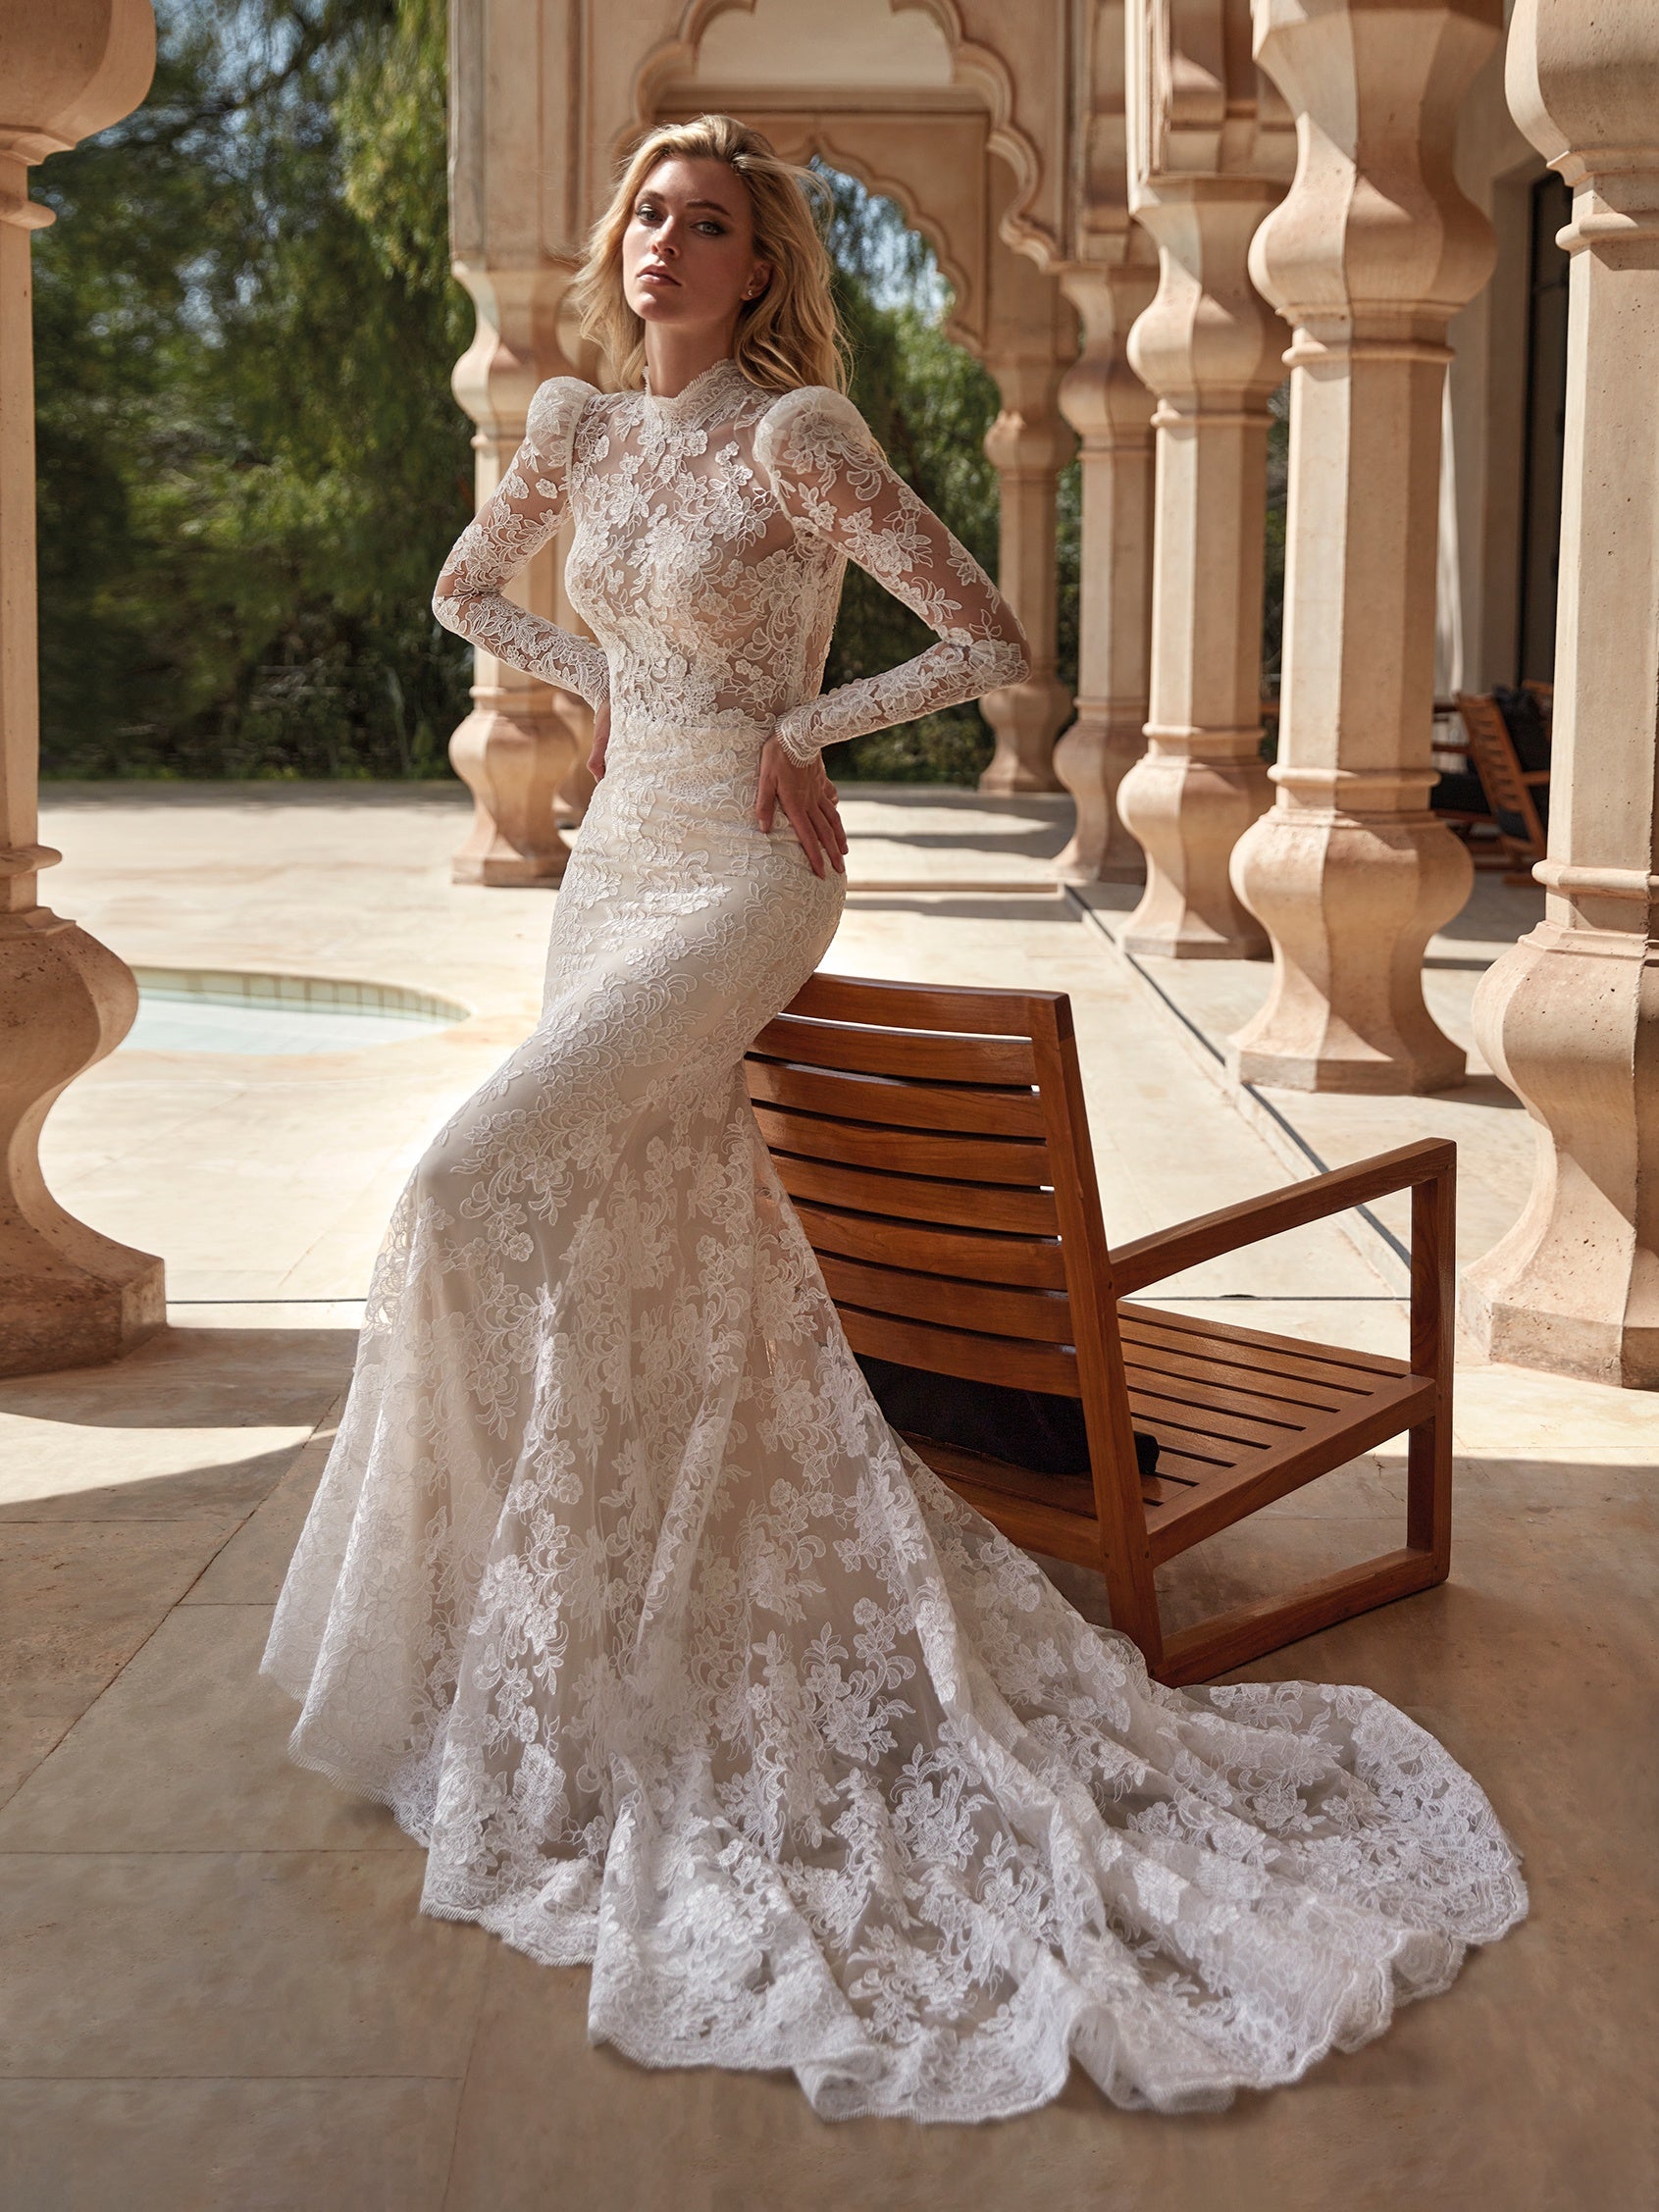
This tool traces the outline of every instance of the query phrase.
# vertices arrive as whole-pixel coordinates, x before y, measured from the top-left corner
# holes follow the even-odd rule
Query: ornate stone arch
[[[1016,187],[999,225],[1004,240],[1052,269],[1063,257],[1064,98],[1020,97],[1019,67],[994,43],[996,33],[1009,31],[1006,11],[984,0],[967,0],[985,23],[969,25],[958,0],[887,0],[891,16],[914,11],[936,26],[949,52],[954,80],[986,115],[986,146],[1007,164]],[[632,114],[609,151],[613,162],[655,120],[673,83],[694,72],[702,39],[717,17],[740,11],[753,15],[762,0],[684,0],[674,31],[648,51],[633,74]],[[1020,117],[1021,106],[1053,108],[1052,157],[1046,166],[1036,138]],[[1052,57],[1056,87],[1063,86],[1064,57]],[[913,219],[931,239],[917,195],[907,185],[919,211]],[[1063,11],[1056,5],[1057,21],[1063,21]],[[906,204],[901,191],[889,195]]]

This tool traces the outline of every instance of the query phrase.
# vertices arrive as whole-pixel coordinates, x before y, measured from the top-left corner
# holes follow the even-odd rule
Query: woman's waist
[[[668,721],[653,717],[647,721],[613,722],[606,752],[606,781],[644,806],[655,801],[678,808],[689,806],[724,813],[751,813],[757,792],[762,748],[772,733],[770,723]]]
[[[756,755],[775,728],[776,715],[757,716],[747,711],[718,711],[706,714],[664,712],[659,708],[631,702],[613,694],[609,744],[646,756],[657,753],[697,752],[725,754],[737,759]]]

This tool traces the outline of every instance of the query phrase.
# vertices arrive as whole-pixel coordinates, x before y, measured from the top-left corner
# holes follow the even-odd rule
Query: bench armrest
[[[1456,1146],[1448,1140],[1425,1140],[1346,1167],[1316,1176],[1117,1247],[1112,1253],[1113,1282],[1117,1296],[1126,1296],[1202,1262],[1394,1192],[1455,1175]]]

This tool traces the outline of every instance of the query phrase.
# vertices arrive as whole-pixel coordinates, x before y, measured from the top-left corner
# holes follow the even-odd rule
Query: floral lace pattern
[[[810,386],[782,396],[753,387],[731,360],[714,365],[671,401],[641,394],[600,395],[575,379],[555,379],[538,390],[515,463],[450,555],[434,601],[440,619],[491,651],[597,704],[614,675],[613,713],[631,710],[693,727],[731,721],[773,729],[794,757],[1021,680],[1027,669],[1023,633],[978,563],[887,466],[856,410],[834,390]],[[941,642],[899,668],[818,694],[847,557],[855,559],[935,629]],[[502,584],[557,530],[568,498],[577,521],[566,588],[603,650],[506,600]]]
[[[601,697],[595,648],[511,606],[498,586],[574,500],[571,592],[600,638],[615,708],[610,757],[557,899],[539,1026],[431,1145],[404,1192],[378,1262],[345,1415],[280,1600],[264,1667],[302,1702],[292,1755],[386,1802],[427,1848],[426,1910],[481,1923],[540,1961],[592,1963],[590,2032],[647,2063],[793,2069],[818,2113],[972,2120],[1023,2111],[1056,2095],[1075,2058],[1119,2104],[1194,2110],[1281,2082],[1381,2031],[1397,2001],[1445,1987],[1469,1943],[1495,1939],[1526,1908],[1514,1853],[1479,1788],[1427,1733],[1369,1691],[1293,1682],[1174,1692],[1149,1681],[1133,1645],[1083,1620],[1031,1562],[945,1489],[882,1421],[750,1110],[741,1055],[821,959],[839,920],[844,879],[814,877],[790,830],[760,833],[752,816],[760,743],[778,713],[801,714],[800,740],[1011,667],[1011,620],[935,521],[911,510],[835,395],[755,393],[727,363],[672,402],[544,386],[515,474],[452,556],[445,596],[481,643]],[[811,699],[844,553],[904,586],[943,637],[906,672]]]

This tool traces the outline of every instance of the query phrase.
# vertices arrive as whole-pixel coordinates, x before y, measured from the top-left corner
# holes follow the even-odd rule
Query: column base
[[[1443,1054],[1414,1055],[1379,1054],[1351,1033],[1333,1028],[1322,1050],[1304,1055],[1241,1048],[1240,1040],[1249,1030],[1226,1042],[1224,1058],[1229,1077],[1236,1082],[1308,1093],[1364,1096],[1405,1096],[1430,1094],[1458,1085],[1467,1075],[1467,1055],[1448,1038]]]
[[[23,1375],[102,1363],[123,1356],[165,1324],[164,1261],[102,1235],[67,1212],[49,1193],[38,1166],[38,1137],[47,1113],[69,1081],[111,1052],[130,1028],[138,1003],[135,982],[124,962],[74,923],[39,907],[0,917],[0,1028],[9,1042],[0,1069],[0,1131],[4,1131],[4,1180],[0,1184],[0,1376]]]
[[[1405,1096],[1441,1090],[1464,1079],[1466,1052],[1438,1028],[1423,1000],[1422,963],[1427,941],[1467,901],[1474,868],[1467,849],[1426,810],[1366,816],[1287,806],[1280,800],[1240,838],[1230,866],[1234,890],[1273,939],[1274,972],[1270,996],[1259,1014],[1227,1043],[1226,1065],[1235,1080],[1309,1092]]]
[[[1116,802],[1117,789],[1144,749],[1144,708],[1127,715],[1113,715],[1109,708],[1079,700],[1076,719],[1061,738],[1052,756],[1056,773],[1077,805],[1074,835],[1053,864],[1060,882],[1142,883],[1146,873],[1145,853],[1120,818]]]
[[[543,855],[528,857],[520,853],[499,831],[483,805],[476,805],[474,824],[464,845],[456,850],[451,863],[451,882],[493,888],[557,888],[570,857],[567,847],[561,859]]]
[[[1155,733],[1147,750],[1125,778],[1117,802],[1126,824],[1144,847],[1147,862],[1146,892],[1118,940],[1125,952],[1181,959],[1253,959],[1267,956],[1268,934],[1235,894],[1227,869],[1236,843],[1269,806],[1271,794],[1259,752],[1260,730]]]
[[[1659,1001],[1659,952],[1646,918],[1630,931],[1545,921],[1500,957],[1478,986],[1474,1010],[1480,1047],[1503,1081],[1520,1097],[1536,1125],[1539,1155],[1527,1206],[1508,1235],[1465,1271],[1462,1299],[1465,1321],[1491,1359],[1623,1387],[1659,1388],[1659,1092],[1653,1078]]]
[[[1463,1285],[1459,1309],[1466,1328],[1488,1360],[1615,1387],[1659,1390],[1659,1326],[1631,1326],[1568,1312],[1552,1312],[1539,1306],[1489,1295],[1472,1270]]]
[[[983,794],[1006,796],[1029,792],[1056,792],[1063,789],[1054,767],[1054,739],[1071,709],[1072,694],[1056,679],[1037,677],[1015,686],[998,687],[985,694],[979,702],[995,734],[996,749],[976,788]]]
[[[452,881],[490,887],[557,885],[568,863],[571,850],[558,829],[555,810],[560,792],[576,763],[578,746],[561,713],[515,700],[511,707],[483,701],[453,733],[449,746],[450,763],[472,793],[475,804],[474,824],[452,862]]]
[[[165,1270],[163,1260],[85,1230],[83,1234],[99,1248],[94,1264],[71,1265],[46,1247],[19,1257],[14,1238],[0,1236],[0,1379],[105,1364],[122,1358],[166,1326]]]

